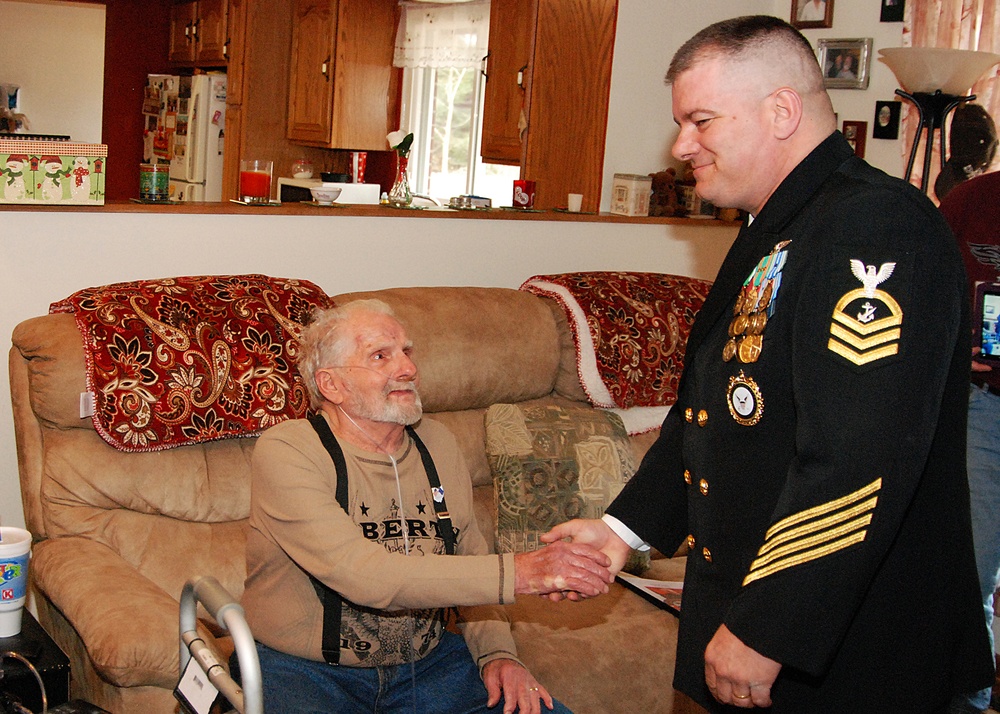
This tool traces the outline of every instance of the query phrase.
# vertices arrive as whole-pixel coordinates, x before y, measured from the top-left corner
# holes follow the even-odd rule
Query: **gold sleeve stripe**
[[[872,521],[872,513],[867,513],[861,516],[836,527],[797,541],[785,545],[775,549],[769,554],[760,554],[751,566],[751,572],[794,554],[804,551],[815,550],[817,546],[824,545],[849,533],[865,529]]]
[[[826,515],[842,508],[853,505],[877,493],[881,489],[882,479],[879,478],[866,486],[842,497],[788,516],[775,524],[767,531],[765,539],[770,540],[776,533],[808,520]]]
[[[810,551],[795,558],[780,562],[750,573],[746,577],[743,582],[744,586],[780,571],[796,565],[811,561],[838,551],[863,541],[866,536],[866,530],[854,533],[843,539],[835,541],[816,551]]]
[[[767,531],[765,540],[751,566],[750,571],[744,580],[745,585],[791,567],[813,561],[865,540],[877,504],[882,482],[881,478],[849,494],[784,518]]]
[[[790,529],[767,540],[764,545],[760,548],[759,555],[763,555],[782,544],[822,530],[828,529],[864,513],[873,511],[877,503],[877,497],[872,497],[848,509],[836,513],[830,516]]]

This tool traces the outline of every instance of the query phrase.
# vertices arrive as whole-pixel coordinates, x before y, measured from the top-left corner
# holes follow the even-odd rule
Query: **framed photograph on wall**
[[[799,29],[814,28],[831,28],[833,21],[833,8],[834,0],[792,0],[791,7],[790,24]]]
[[[901,105],[901,101],[877,101],[873,126],[873,138],[894,140],[898,138],[900,121]]]
[[[867,130],[867,122],[861,121],[851,121],[845,120],[842,125],[842,132],[844,136],[854,149],[854,153],[860,158],[864,158]]]
[[[880,22],[902,22],[904,18],[905,0],[881,0],[881,7]]]
[[[827,88],[842,89],[864,89],[868,87],[873,38],[861,38],[859,39],[819,39],[818,44],[818,59],[824,73],[824,83]]]

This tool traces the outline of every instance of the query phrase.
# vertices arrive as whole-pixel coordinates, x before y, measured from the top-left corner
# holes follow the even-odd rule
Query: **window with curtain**
[[[903,46],[949,48],[1000,53],[1000,0],[911,0],[906,5],[903,34]],[[1000,118],[1000,64],[989,69],[970,90],[977,96],[973,103],[982,106],[992,119],[995,129]],[[904,122],[905,140],[902,145],[906,157],[914,140],[919,119],[917,111],[908,102],[904,102]],[[930,181],[934,182],[940,168],[939,143],[934,142]],[[910,179],[918,182],[923,160],[923,149],[921,144]],[[994,171],[1000,169],[1000,155],[987,170]],[[947,132],[955,116],[954,111],[948,119]]]
[[[490,0],[441,3],[410,1],[401,2],[401,16],[394,55],[394,65],[403,68],[403,129],[415,133],[408,166],[414,192],[445,202],[452,196],[474,194],[491,198],[494,206],[510,204],[512,181],[519,177],[519,168],[483,163],[480,158],[480,133],[484,87],[483,63],[488,51]]]

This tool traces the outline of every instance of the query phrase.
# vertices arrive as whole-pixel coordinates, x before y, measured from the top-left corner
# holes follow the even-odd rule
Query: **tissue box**
[[[107,166],[107,146],[103,144],[88,144],[58,141],[47,141],[0,139],[0,203],[38,205],[103,205],[105,201],[105,181]]]
[[[613,181],[610,210],[612,214],[628,216],[647,216],[649,211],[649,203],[651,191],[652,177],[645,175],[615,173]]]

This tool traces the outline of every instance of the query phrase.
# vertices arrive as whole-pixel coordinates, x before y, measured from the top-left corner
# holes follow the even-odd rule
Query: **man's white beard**
[[[401,424],[405,426],[414,424],[422,418],[422,402],[414,384],[410,382],[387,381],[381,395],[374,395],[370,397],[358,396],[357,402],[353,407],[354,416],[377,422]],[[388,395],[394,391],[412,391],[415,399],[414,404],[406,404],[388,400]]]

